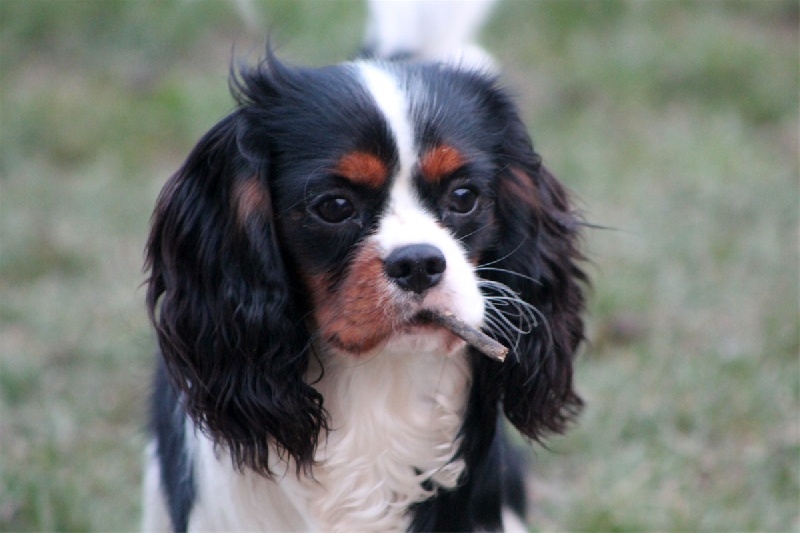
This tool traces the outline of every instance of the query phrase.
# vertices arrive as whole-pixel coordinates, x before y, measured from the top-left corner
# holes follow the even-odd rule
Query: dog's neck
[[[455,487],[464,468],[463,461],[453,459],[459,447],[458,433],[463,421],[471,376],[465,348],[446,355],[427,353],[377,353],[363,359],[338,355],[326,357],[324,374],[314,385],[323,394],[325,407],[330,417],[330,431],[326,440],[321,440],[313,476],[318,483],[309,483],[311,505],[322,529],[343,531],[372,530],[405,530],[408,526],[408,510],[411,505],[428,497],[440,487]]]

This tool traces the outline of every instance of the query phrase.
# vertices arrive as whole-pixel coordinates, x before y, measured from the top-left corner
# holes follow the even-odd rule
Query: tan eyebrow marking
[[[361,151],[354,151],[343,156],[340,160],[335,170],[340,175],[344,178],[356,184],[367,186],[373,188],[379,188],[385,183],[388,178],[388,169],[384,162],[375,155]]]
[[[436,183],[461,168],[465,163],[465,159],[460,151],[453,147],[448,145],[440,145],[428,151],[422,158],[420,168],[423,177],[427,182]]]

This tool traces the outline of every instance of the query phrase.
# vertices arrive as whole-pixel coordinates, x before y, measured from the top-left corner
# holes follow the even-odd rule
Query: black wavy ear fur
[[[541,163],[541,158],[534,151],[526,129],[509,102],[501,102],[498,114],[506,117],[504,141],[497,194],[497,218],[501,229],[499,244],[485,263],[491,265],[484,276],[508,286],[524,301],[536,308],[535,327],[520,322],[519,310],[509,306],[503,307],[507,320],[525,330],[502,366],[486,361],[477,363],[488,367],[481,372],[485,387],[491,388],[499,382],[503,388],[495,393],[502,399],[502,408],[509,421],[526,436],[538,441],[547,433],[561,433],[582,408],[582,400],[573,388],[573,357],[584,336],[583,312],[585,306],[584,291],[589,280],[580,266],[584,258],[579,246],[582,221],[572,208],[565,188]]]
[[[253,142],[252,106],[240,92],[239,108],[212,128],[197,144],[180,170],[169,179],[158,200],[146,249],[146,267],[149,271],[147,305],[172,384],[179,390],[188,415],[218,444],[228,449],[237,468],[245,466],[269,476],[269,444],[274,443],[281,454],[294,459],[298,470],[309,471],[320,433],[327,429],[321,394],[303,381],[309,358],[308,333],[302,319],[305,312],[301,297],[291,292],[296,285],[287,271],[271,211],[269,146],[263,139]],[[252,85],[267,81],[250,72]],[[238,89],[246,89],[247,79],[234,81]],[[259,145],[258,152],[244,147]]]

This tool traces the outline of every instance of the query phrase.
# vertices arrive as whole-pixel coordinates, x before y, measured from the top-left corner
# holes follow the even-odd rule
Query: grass
[[[591,344],[580,359],[577,382],[589,406],[574,431],[536,452],[532,468],[533,530],[621,530],[786,531],[800,528],[800,391],[798,357],[798,6],[792,1],[543,1],[501,3],[483,37],[504,68],[547,164],[574,190],[589,221],[608,228],[586,234],[594,281],[590,319]],[[364,6],[353,2],[268,2],[244,18],[233,3],[4,0],[0,5],[0,489],[0,530],[130,530],[138,527],[140,462],[153,340],[144,314],[141,263],[149,215],[160,186],[202,133],[231,108],[226,82],[230,55],[253,57],[270,27],[281,56],[301,63],[322,64],[348,57],[359,44]]]

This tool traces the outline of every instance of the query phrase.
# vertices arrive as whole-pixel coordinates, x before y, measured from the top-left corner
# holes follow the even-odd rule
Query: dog
[[[583,339],[586,277],[581,242],[582,221],[563,185],[543,166],[513,101],[488,68],[463,59],[438,61],[395,45],[394,52],[316,69],[285,65],[268,49],[263,61],[235,72],[230,80],[237,107],[208,131],[165,185],[157,201],[146,249],[147,305],[160,348],[152,404],[152,441],[146,453],[143,530],[388,531],[524,531],[526,499],[522,456],[509,444],[505,421],[533,442],[566,429],[583,404],[572,383],[573,358]],[[493,361],[427,317],[432,312],[446,312],[491,336],[510,350],[505,362]]]

